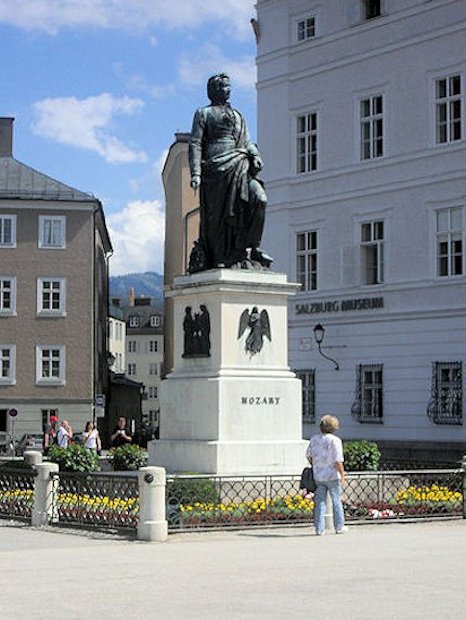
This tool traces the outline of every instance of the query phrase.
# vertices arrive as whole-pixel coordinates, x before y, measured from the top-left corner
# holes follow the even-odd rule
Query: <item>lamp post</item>
[[[318,350],[321,356],[335,364],[335,370],[339,370],[339,364],[332,358],[322,352],[321,347],[324,337],[325,333],[325,329],[322,324],[318,323],[313,329],[315,339],[318,346]]]

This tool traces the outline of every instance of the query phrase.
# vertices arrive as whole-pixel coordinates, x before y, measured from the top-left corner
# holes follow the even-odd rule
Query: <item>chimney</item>
[[[133,287],[131,287],[129,291],[129,304],[130,306],[134,306],[135,304],[135,291]]]
[[[13,130],[13,124],[14,118],[8,117],[0,117],[0,156],[7,156],[12,157]]]

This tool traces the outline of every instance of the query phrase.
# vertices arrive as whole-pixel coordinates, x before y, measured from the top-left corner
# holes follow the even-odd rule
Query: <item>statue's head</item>
[[[230,77],[224,73],[220,73],[210,77],[207,84],[207,94],[209,99],[213,104],[222,103],[226,103],[229,99],[231,91],[231,86]]]

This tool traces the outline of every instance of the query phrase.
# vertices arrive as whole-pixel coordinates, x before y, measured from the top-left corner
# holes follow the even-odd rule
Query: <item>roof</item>
[[[18,161],[11,156],[0,156],[0,198],[20,199],[77,201],[96,202],[96,198],[90,194],[85,193],[58,181]]]

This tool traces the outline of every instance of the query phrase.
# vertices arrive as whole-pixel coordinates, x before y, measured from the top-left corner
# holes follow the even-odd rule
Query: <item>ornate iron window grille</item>
[[[356,368],[356,383],[354,400],[351,409],[351,413],[354,418],[360,422],[383,423],[383,368],[382,364],[375,364],[367,365],[359,364]]]
[[[434,424],[462,425],[463,419],[462,376],[462,362],[432,362],[432,371],[431,397],[427,406],[427,415]]]
[[[295,371],[297,376],[302,382],[302,416],[304,421],[314,423],[316,414],[315,407],[315,369],[307,369],[305,370],[299,370]]]

